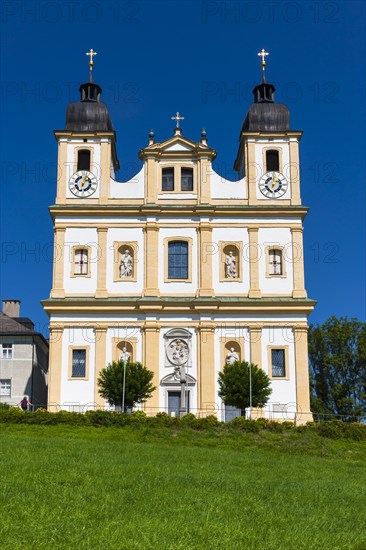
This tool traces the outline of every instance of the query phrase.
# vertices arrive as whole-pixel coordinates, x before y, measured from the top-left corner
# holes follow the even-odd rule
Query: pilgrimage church
[[[260,51],[262,68],[261,81],[253,90],[253,99],[239,131],[239,144],[234,165],[237,175],[236,181],[227,180],[214,170],[216,154],[203,129],[200,141],[196,143],[182,133],[180,113],[173,116],[174,131],[165,141],[157,142],[151,130],[147,145],[138,152],[143,167],[131,180],[122,182],[116,180],[119,164],[116,146],[116,134],[107,106],[101,101],[102,88],[93,81],[93,50],[90,50],[90,80],[80,86],[80,100],[67,105],[65,129],[54,131],[58,146],[58,172],[55,204],[50,207],[54,228],[55,253],[52,289],[49,298],[42,302],[50,320],[49,410],[84,410],[109,406],[99,395],[96,383],[100,370],[121,357],[140,362],[154,373],[155,393],[142,407],[149,415],[164,411],[175,414],[179,411],[184,384],[187,410],[201,416],[216,414],[220,420],[229,420],[236,411],[224,404],[218,394],[218,374],[225,364],[239,359],[258,364],[271,378],[272,393],[264,411],[252,411],[268,418],[294,420],[299,423],[310,421],[307,337],[307,318],[316,303],[307,297],[304,280],[303,222],[308,210],[301,202],[299,148],[302,131],[291,129],[289,108],[274,99],[275,87],[266,81],[266,51]]]

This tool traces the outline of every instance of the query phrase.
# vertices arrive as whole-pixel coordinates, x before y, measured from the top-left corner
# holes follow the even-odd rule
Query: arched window
[[[185,241],[172,241],[168,243],[168,279],[188,279],[188,243]]]
[[[278,249],[270,249],[269,252],[269,275],[283,275],[283,265],[282,250]]]
[[[74,274],[77,275],[87,275],[88,273],[88,263],[89,259],[88,255],[88,251],[89,250],[80,248],[75,250],[74,261]]]
[[[279,171],[279,154],[278,150],[267,150],[266,153],[266,171]]]
[[[90,149],[82,149],[78,151],[77,164],[77,171],[83,170],[90,171],[90,165],[91,153]]]

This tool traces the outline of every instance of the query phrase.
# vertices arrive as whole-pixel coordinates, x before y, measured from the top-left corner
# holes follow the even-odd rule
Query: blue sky
[[[117,149],[121,164],[120,179],[130,176],[139,169],[138,151],[146,145],[150,128],[154,129],[157,142],[169,138],[173,132],[172,115],[178,110],[184,115],[183,134],[198,142],[202,126],[206,128],[209,144],[218,151],[215,170],[232,179],[241,125],[252,99],[251,89],[260,80],[260,60],[256,54],[264,47],[268,52],[267,79],[276,85],[276,100],[287,104],[291,112],[291,129],[305,131],[300,146],[302,200],[310,208],[304,232],[306,284],[309,296],[319,302],[309,321],[320,324],[331,315],[357,317],[365,321],[365,71],[365,3],[356,1],[339,2],[287,1],[262,2],[180,1],[112,2],[102,1],[54,2],[7,2],[2,4],[1,191],[1,298],[19,298],[22,302],[21,314],[34,320],[38,329],[47,334],[48,321],[39,301],[48,297],[52,282],[52,252],[53,230],[48,208],[55,201],[57,149],[52,130],[64,128],[66,107],[69,101],[78,99],[78,86],[88,78],[87,51],[92,47],[96,52],[94,76],[103,89],[102,98],[107,104],[117,132]]]

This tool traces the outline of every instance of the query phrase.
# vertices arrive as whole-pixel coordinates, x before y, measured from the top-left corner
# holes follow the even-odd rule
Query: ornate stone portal
[[[192,334],[188,331],[184,329],[172,329],[164,335],[165,347],[165,367],[169,368],[173,368],[173,372],[166,376],[161,380],[161,384],[168,385],[180,385],[181,394],[180,399],[180,415],[183,416],[187,411],[187,387],[195,385],[195,379],[187,373],[187,369],[191,366],[191,342]]]

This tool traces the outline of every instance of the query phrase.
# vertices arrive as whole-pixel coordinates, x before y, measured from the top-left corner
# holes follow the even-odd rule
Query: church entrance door
[[[168,391],[168,414],[171,414],[173,411],[178,418],[179,416],[180,404],[180,400],[181,392],[179,391]],[[190,394],[189,390],[187,393],[187,412],[189,412],[190,404],[189,406],[190,398],[189,400]]]

